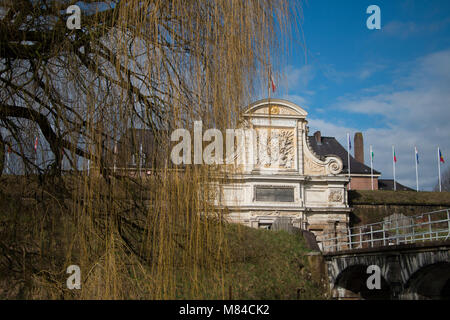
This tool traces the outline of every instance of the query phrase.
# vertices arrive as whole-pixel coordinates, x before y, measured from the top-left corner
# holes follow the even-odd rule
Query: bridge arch
[[[376,289],[370,290],[367,286],[367,280],[370,275],[367,272],[368,265],[362,264],[355,264],[347,267],[338,274],[334,283],[332,293],[334,298],[343,299],[359,299],[374,300],[379,299],[386,300],[390,298],[391,294],[391,290],[390,285],[383,275],[381,275],[381,289]]]
[[[450,300],[450,262],[442,261],[430,264],[422,266],[422,267],[412,274],[405,285],[403,296],[404,299],[441,299]]]

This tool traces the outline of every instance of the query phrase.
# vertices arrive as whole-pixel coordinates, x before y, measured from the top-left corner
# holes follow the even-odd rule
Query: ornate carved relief
[[[341,190],[331,190],[329,194],[328,201],[331,202],[337,202],[341,203],[343,201],[343,197],[342,192]]]
[[[280,167],[290,169],[294,168],[295,151],[294,130],[280,130]]]
[[[252,211],[250,215],[253,216],[280,216],[280,212],[278,211]]]
[[[280,114],[280,108],[277,106],[271,106],[270,109],[269,108],[271,114]],[[283,109],[284,111],[284,108]]]
[[[325,174],[325,170],[324,166],[317,164],[311,160],[306,156],[305,157],[305,163],[304,170],[305,174],[310,175],[318,175]]]
[[[331,174],[335,175],[340,173],[341,172],[343,168],[343,164],[341,160],[339,158],[335,157],[331,157],[327,158],[328,162],[327,167],[327,171]]]
[[[254,114],[265,114],[270,115],[268,114],[277,115],[297,115],[297,113],[290,109],[283,106],[277,105],[272,105],[269,107],[264,107],[257,109],[259,110],[254,111]],[[270,114],[269,112],[270,110]]]
[[[263,168],[291,169],[295,168],[295,158],[296,146],[294,129],[263,128],[256,128],[257,136],[257,158],[256,167]]]
[[[343,167],[343,162],[339,157],[335,156],[329,156],[319,159],[310,148],[308,144],[305,131],[303,134],[303,140],[304,162],[304,173],[307,175],[323,175],[327,174],[336,175],[342,171]]]
[[[280,107],[279,114],[282,115],[296,115],[296,113],[290,109],[284,107]]]

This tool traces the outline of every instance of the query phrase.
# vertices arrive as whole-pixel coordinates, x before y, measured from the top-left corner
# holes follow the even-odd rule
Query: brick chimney
[[[321,140],[321,133],[320,131],[316,131],[314,134],[315,139],[317,144],[320,145],[322,143]]]
[[[356,132],[354,138],[354,158],[358,161],[362,163],[364,163],[364,147],[363,136],[361,132]]]

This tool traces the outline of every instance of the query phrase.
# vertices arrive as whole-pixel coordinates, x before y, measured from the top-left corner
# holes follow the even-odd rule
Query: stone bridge
[[[327,253],[323,255],[326,264],[328,277],[330,282],[332,298],[338,299],[450,299],[450,241],[430,241],[370,248],[347,250]],[[371,265],[377,265],[381,270],[381,288],[369,290],[366,283],[372,272],[367,273],[367,268]]]

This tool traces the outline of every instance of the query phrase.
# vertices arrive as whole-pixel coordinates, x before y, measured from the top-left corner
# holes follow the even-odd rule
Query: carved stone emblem
[[[273,114],[279,114],[280,112],[280,110],[278,106],[271,106],[270,109],[270,113]]]
[[[257,166],[266,168],[289,169],[293,169],[295,166],[294,162],[295,160],[295,137],[293,129],[277,129],[259,128],[257,131],[257,139],[258,153]]]
[[[333,190],[335,191],[330,191],[328,199],[329,202],[342,202],[343,198],[342,196],[342,192],[339,190]]]
[[[265,114],[270,115],[268,114],[277,115],[297,115],[297,113],[290,109],[280,105],[271,105],[269,110],[269,107],[264,107],[259,109],[254,112],[256,114]]]

